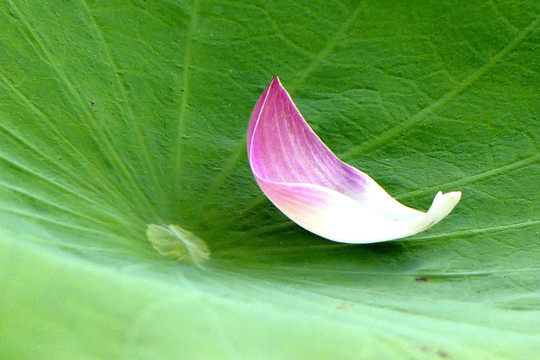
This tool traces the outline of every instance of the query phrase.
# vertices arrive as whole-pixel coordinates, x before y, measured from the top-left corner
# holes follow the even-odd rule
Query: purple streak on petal
[[[277,183],[300,183],[324,186],[354,198],[359,198],[367,185],[372,179],[360,171],[340,161],[315,133],[303,118],[287,92],[276,77],[258,100],[251,117],[248,132],[248,155],[252,169],[256,177],[262,180]]]

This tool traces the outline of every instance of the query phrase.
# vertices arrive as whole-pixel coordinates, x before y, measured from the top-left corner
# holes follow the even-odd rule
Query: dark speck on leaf
[[[420,282],[426,282],[429,280],[425,277],[417,277],[416,276],[415,281]]]
[[[353,307],[353,304],[342,302],[337,306],[336,305],[336,309],[343,310],[345,310]]]
[[[441,357],[441,358],[445,358],[445,359],[449,358],[449,357],[448,353],[447,353],[441,349],[440,349],[436,351],[437,355]]]
[[[95,105],[95,102],[91,101],[89,101],[90,105],[93,106]]]

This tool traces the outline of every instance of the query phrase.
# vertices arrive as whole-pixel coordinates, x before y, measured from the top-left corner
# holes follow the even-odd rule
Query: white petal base
[[[432,226],[449,214],[459,201],[461,197],[461,192],[451,192],[444,195],[441,191],[437,194],[428,212],[423,212],[404,206],[384,192],[387,201],[395,204],[387,210],[397,209],[400,211],[381,211],[333,190],[321,186],[309,184],[291,184],[267,182],[258,178],[259,185],[276,207],[292,220],[307,230],[332,241],[355,244],[381,242],[410,236],[420,232]]]
[[[419,222],[417,231],[416,228],[413,234],[415,234],[422,231],[432,226],[440,221],[448,215],[453,209],[461,199],[461,191],[450,192],[445,194],[439,191],[436,195],[433,201],[431,206],[428,211],[424,216],[421,222]]]

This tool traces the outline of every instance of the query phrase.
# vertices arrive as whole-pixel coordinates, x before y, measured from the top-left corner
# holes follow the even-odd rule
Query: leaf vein
[[[163,197],[161,190],[162,189],[157,178],[157,171],[156,167],[152,161],[147,147],[144,142],[144,137],[134,115],[132,107],[128,98],[126,87],[124,82],[120,77],[118,67],[105,40],[103,33],[101,29],[95,20],[91,10],[88,5],[86,0],[81,0],[83,6],[87,14],[90,23],[95,32],[104,51],[117,83],[121,98],[122,98],[121,105],[136,130],[136,139],[143,153],[143,157],[154,184],[153,188]]]
[[[429,105],[407,119],[391,128],[383,134],[379,136],[372,141],[368,141],[345,152],[341,155],[344,159],[351,158],[376,146],[380,145],[398,135],[403,131],[409,128],[444,106],[450,101],[456,98],[473,84],[477,80],[499,62],[503,59],[516,47],[532,32],[536,29],[540,20],[540,16],[538,16],[504,47],[497,54],[493,56],[483,65],[467,77],[461,82],[434,102]]]
[[[191,9],[191,13],[184,54],[181,89],[182,89],[179,115],[176,138],[176,155],[174,161],[174,176],[176,187],[176,198],[178,198],[182,190],[180,185],[181,184],[183,157],[183,139],[185,132],[185,123],[188,104],[188,98],[190,93],[189,78],[190,63],[192,55],[193,39],[196,31],[198,20],[198,14],[199,0],[194,0]]]
[[[396,199],[403,199],[426,194],[438,190],[443,187],[466,184],[486,179],[490,177],[521,168],[540,160],[540,154],[536,154],[521,160],[514,162],[480,173],[461,179],[455,180],[437,185],[429,188],[408,192],[395,196]]]

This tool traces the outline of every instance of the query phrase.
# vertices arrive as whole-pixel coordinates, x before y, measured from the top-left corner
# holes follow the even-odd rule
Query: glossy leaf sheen
[[[538,113],[539,55],[539,1],[482,1],[457,4],[439,1],[410,3],[326,1],[295,2],[161,1],[87,1],[76,2],[7,1],[0,6],[0,358],[12,359],[416,359],[532,359],[540,353],[540,285]],[[273,76],[279,76],[316,133],[343,160],[369,174],[393,197],[414,208],[427,209],[436,191],[462,190],[464,200],[447,219],[425,232],[404,241],[358,246],[332,243],[307,232],[288,220],[263,196],[252,176],[245,152],[246,125],[255,102]],[[175,224],[206,242],[213,255],[202,267],[185,265],[160,255],[146,239],[148,224]]]

